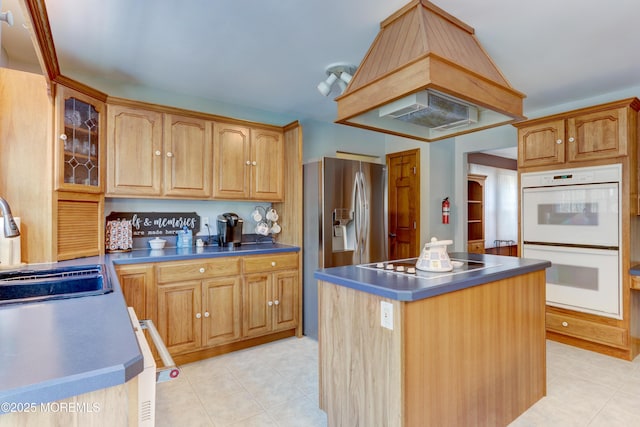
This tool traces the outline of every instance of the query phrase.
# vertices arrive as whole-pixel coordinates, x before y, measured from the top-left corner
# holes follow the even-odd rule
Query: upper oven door
[[[605,183],[559,186],[523,188],[522,193],[522,237],[523,243],[536,244],[557,244],[609,248],[617,248],[619,240],[619,184],[615,182]]]

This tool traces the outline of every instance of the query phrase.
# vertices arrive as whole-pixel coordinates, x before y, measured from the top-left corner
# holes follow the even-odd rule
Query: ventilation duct
[[[425,141],[433,141],[526,119],[522,114],[523,94],[512,88],[476,39],[474,29],[426,0],[414,0],[382,22],[380,31],[343,94],[337,97],[338,116],[335,122]]]

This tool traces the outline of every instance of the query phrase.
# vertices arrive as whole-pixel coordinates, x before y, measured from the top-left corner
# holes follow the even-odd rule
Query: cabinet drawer
[[[568,316],[546,313],[546,326],[547,330],[562,334],[576,337],[595,342],[611,345],[624,347],[626,344],[626,330],[617,327],[600,324],[586,320],[575,318]]]
[[[484,245],[484,241],[469,241],[468,244],[468,252],[471,253],[475,253],[484,254],[485,250]]]
[[[298,253],[293,253],[291,254],[287,254],[252,256],[248,256],[243,259],[245,273],[256,273],[279,270],[292,269],[298,269]]]
[[[236,275],[240,274],[240,257],[221,257],[223,258],[204,259],[174,262],[157,263],[157,280],[159,283],[170,282],[175,282],[189,280]]]

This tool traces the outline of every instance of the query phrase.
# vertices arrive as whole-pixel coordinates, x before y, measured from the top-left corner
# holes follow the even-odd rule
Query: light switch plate
[[[385,301],[381,301],[381,326],[388,329],[393,330],[393,305],[390,303]]]

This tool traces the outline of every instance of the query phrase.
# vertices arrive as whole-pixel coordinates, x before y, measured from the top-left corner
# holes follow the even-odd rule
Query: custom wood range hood
[[[426,0],[414,0],[381,22],[381,29],[344,93],[337,98],[337,123],[354,126],[429,142],[522,120],[523,100],[525,95],[513,89],[474,36],[474,29]]]

